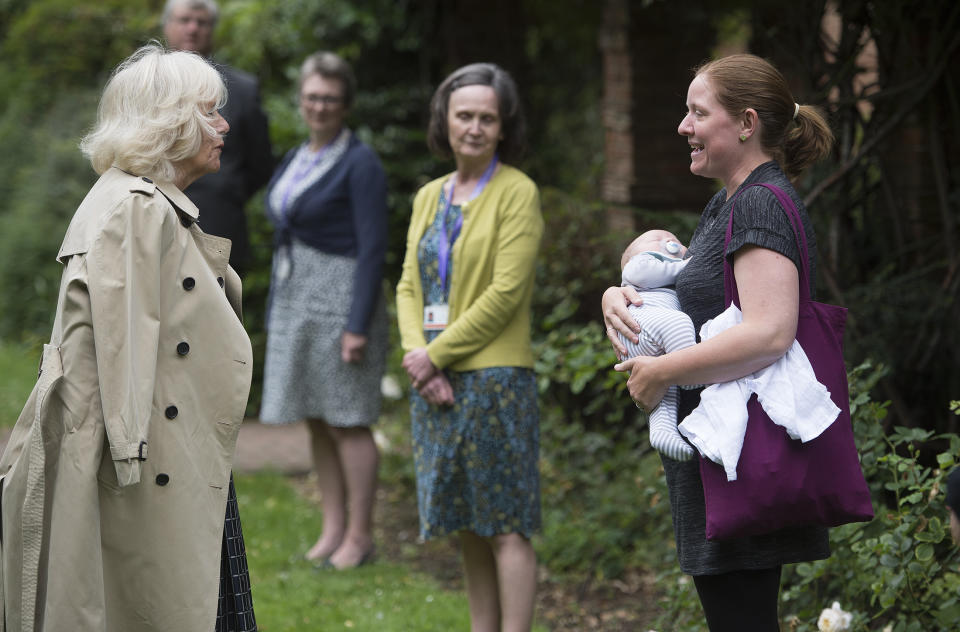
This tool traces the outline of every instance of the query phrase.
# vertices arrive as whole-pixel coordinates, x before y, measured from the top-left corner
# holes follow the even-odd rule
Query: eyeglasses
[[[171,21],[180,26],[187,26],[194,22],[198,28],[212,28],[213,24],[213,20],[206,18],[191,16],[179,16],[172,19]]]
[[[342,104],[344,100],[343,96],[330,95],[306,94],[301,96],[301,101],[305,102],[311,105],[318,105],[322,104],[326,106],[333,106]]]

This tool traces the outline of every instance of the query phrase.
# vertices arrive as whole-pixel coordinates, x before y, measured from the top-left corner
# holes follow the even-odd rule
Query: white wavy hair
[[[81,140],[80,147],[98,175],[114,166],[134,174],[162,181],[174,181],[177,175],[176,164],[197,154],[205,137],[216,137],[219,133],[213,128],[211,106],[220,109],[226,101],[226,90],[222,77],[207,61],[195,53],[167,50],[155,41],[140,48],[116,68],[101,95],[95,127]]]

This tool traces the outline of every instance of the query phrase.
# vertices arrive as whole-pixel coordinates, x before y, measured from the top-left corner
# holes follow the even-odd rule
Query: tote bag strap
[[[781,189],[775,185],[764,183],[754,183],[743,187],[734,195],[725,236],[724,249],[724,283],[726,307],[733,303],[739,307],[739,297],[732,264],[726,253],[728,247],[732,237],[733,219],[734,210],[737,199],[747,188],[758,186],[766,188],[774,194],[790,221],[799,250],[801,265],[799,269],[800,300],[801,304],[810,301],[809,260],[805,231],[798,211],[791,198]]]

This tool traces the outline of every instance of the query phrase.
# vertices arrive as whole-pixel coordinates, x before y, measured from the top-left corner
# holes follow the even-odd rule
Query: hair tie
[[[796,119],[799,112],[800,107],[799,104],[795,103],[794,105],[795,105],[794,113],[792,119]]]

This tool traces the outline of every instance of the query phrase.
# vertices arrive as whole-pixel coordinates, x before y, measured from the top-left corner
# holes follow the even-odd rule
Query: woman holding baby
[[[773,184],[787,193],[800,213],[808,242],[811,284],[815,277],[816,247],[811,221],[790,180],[829,152],[834,138],[823,116],[812,106],[797,105],[783,76],[769,63],[752,55],[735,55],[709,62],[696,69],[687,93],[686,113],[677,130],[689,140],[692,174],[720,180],[724,186],[707,204],[688,246],[689,262],[676,277],[676,291],[681,308],[692,320],[696,329],[725,310],[723,259],[731,260],[739,292],[742,322],[700,344],[655,357],[637,356],[622,362],[616,368],[629,372],[628,389],[637,406],[652,411],[671,385],[712,384],[734,380],[765,367],[784,355],[795,339],[798,319],[800,254],[789,219],[771,191],[754,183]],[[804,527],[738,539],[711,541],[706,540],[703,490],[696,458],[680,461],[661,453],[670,496],[678,556],[682,571],[693,576],[710,631],[747,630],[762,632],[780,630],[777,609],[782,564],[823,559],[830,555],[826,527]],[[638,328],[627,307],[642,301],[631,287],[615,287],[604,292],[602,304],[608,336],[622,358],[625,350],[618,333],[636,341]],[[680,390],[678,419],[682,419],[699,404],[700,390]],[[733,235],[725,250],[725,231],[733,208]]]

